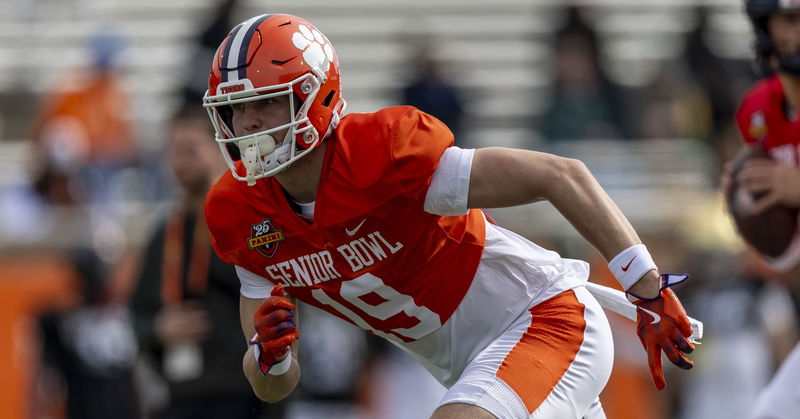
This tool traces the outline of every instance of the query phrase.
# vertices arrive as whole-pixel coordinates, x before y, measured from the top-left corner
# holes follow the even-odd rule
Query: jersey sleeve
[[[240,290],[241,295],[247,298],[256,299],[263,299],[269,296],[274,286],[272,283],[265,278],[237,265],[235,269],[241,285]]]
[[[464,215],[468,213],[468,195],[472,160],[475,149],[463,149],[453,146],[445,150],[440,159],[440,163],[435,171],[429,188],[426,194],[424,206],[425,211],[431,214],[446,216],[457,215]]]
[[[439,160],[444,151],[454,143],[453,133],[440,121],[432,116],[413,108],[399,119],[393,131],[391,145],[392,163],[396,179],[405,193],[411,196],[422,196],[427,190],[434,172],[439,164]]]

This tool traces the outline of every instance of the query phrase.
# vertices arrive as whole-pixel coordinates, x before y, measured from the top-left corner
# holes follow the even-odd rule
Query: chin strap
[[[254,186],[256,182],[257,176],[261,175],[276,168],[290,159],[292,147],[292,143],[281,145],[267,153],[263,152],[264,147],[259,147],[254,144],[247,145],[242,151],[242,161],[246,170],[246,180],[248,186]]]
[[[274,138],[267,133],[262,135],[257,135],[247,139],[239,141],[238,145],[241,153],[243,164],[246,170],[246,178],[248,186],[254,186],[256,182],[256,177],[265,171],[262,158],[272,153],[276,150]]]
[[[281,159],[284,155],[288,158],[290,147],[285,143],[276,148],[275,145],[275,140],[269,133],[252,137],[245,140],[239,141],[239,147],[242,157],[242,162],[246,171],[247,186],[252,186],[256,184],[256,177],[278,165],[277,161]]]
[[[295,145],[291,138],[294,132],[290,129],[287,133],[282,143],[276,147],[274,138],[268,134],[256,135],[250,138],[239,140],[238,145],[241,155],[241,159],[246,171],[246,180],[248,186],[254,186],[257,179],[264,177],[266,173],[274,170],[292,158]]]
[[[264,171],[270,171],[289,160],[291,153],[293,145],[292,141],[284,141],[284,143],[277,147],[273,152],[269,154],[264,156],[263,165]]]

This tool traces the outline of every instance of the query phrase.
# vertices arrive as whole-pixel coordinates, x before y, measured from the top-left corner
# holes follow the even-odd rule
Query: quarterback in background
[[[230,171],[218,180],[207,196],[206,211],[214,247],[222,259],[236,267],[241,283],[241,327],[250,346],[243,358],[243,369],[255,393],[265,401],[277,401],[289,395],[298,383],[296,299],[311,304],[388,340],[412,356],[448,389],[432,418],[605,418],[598,397],[611,372],[613,353],[610,329],[601,306],[587,289],[588,263],[564,258],[494,224],[480,208],[508,207],[548,199],[609,262],[610,267],[637,308],[639,336],[645,348],[655,385],[663,389],[662,352],[677,366],[688,370],[693,364],[683,355],[692,351],[690,320],[670,287],[686,279],[688,275],[662,274],[627,220],[581,162],[544,153],[500,148],[466,149],[455,148],[451,131],[435,118],[411,107],[390,107],[377,112],[345,115],[338,59],[328,39],[311,23],[297,16],[264,14],[236,25],[214,55],[205,102]]]
[[[800,207],[800,100],[800,1],[776,0],[746,0],[746,11],[755,31],[755,50],[758,63],[767,76],[761,80],[746,94],[737,113],[737,123],[746,148],[764,151],[771,158],[753,159],[738,172],[735,180],[723,178],[723,185],[729,185],[734,181],[739,185],[739,189],[759,197],[749,211],[754,215],[759,215],[777,205],[796,208]],[[796,418],[800,413],[800,388],[797,381],[800,376],[800,345],[797,345],[784,362],[768,386],[762,391],[750,418]],[[794,275],[791,279],[796,293],[799,288],[797,274],[800,263],[800,241],[796,232],[795,239],[782,254],[766,259],[775,271]]]

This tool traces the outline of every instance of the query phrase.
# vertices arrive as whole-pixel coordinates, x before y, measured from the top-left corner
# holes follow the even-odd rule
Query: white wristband
[[[287,355],[287,357],[279,362],[272,365],[267,372],[267,374],[275,376],[279,376],[285,374],[290,368],[292,359],[291,348]],[[257,366],[261,361],[259,360],[261,351],[260,345],[253,343],[257,341],[258,337],[257,333],[251,340],[250,342],[253,346],[254,350],[253,351],[255,359]]]
[[[657,270],[657,267],[644,244],[637,244],[621,252],[610,261],[608,265],[610,270],[614,275],[619,283],[627,290],[641,278],[645,274],[651,270]]]

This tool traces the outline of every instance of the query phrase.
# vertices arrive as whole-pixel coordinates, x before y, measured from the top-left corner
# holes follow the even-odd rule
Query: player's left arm
[[[533,151],[499,148],[485,148],[476,150],[472,159],[467,206],[471,208],[493,208],[514,206],[546,199],[564,216],[583,237],[600,251],[603,256],[613,264],[617,256],[631,254],[625,260],[638,255],[643,259],[650,255],[634,252],[642,242],[631,224],[581,161]],[[693,363],[682,354],[691,352],[694,348],[688,339],[692,333],[690,322],[681,304],[668,286],[675,284],[672,278],[660,275],[655,269],[649,269],[625,287],[628,292],[638,297],[634,303],[638,305],[638,334],[647,351],[651,371],[657,387],[662,389],[665,385],[661,365],[661,350],[676,365],[685,369],[691,368]]]
[[[641,242],[636,232],[623,214],[581,161],[535,151],[500,148],[483,148],[475,151],[472,162],[467,206],[471,208],[494,208],[515,206],[543,200],[549,200],[563,216],[575,227],[578,232],[600,251],[607,261],[631,246]],[[642,296],[656,296],[658,287],[654,277],[634,286],[641,287]]]

